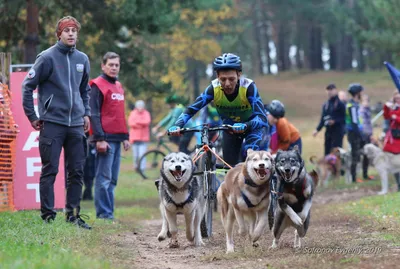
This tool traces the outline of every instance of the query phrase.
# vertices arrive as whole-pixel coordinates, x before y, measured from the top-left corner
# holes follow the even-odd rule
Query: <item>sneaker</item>
[[[66,221],[73,224],[77,225],[78,227],[90,230],[93,228],[87,224],[82,218],[82,217],[86,219],[87,221],[89,218],[89,216],[85,215],[78,215],[75,217],[76,216],[71,216],[67,217]]]
[[[363,183],[364,181],[362,179],[358,178],[356,180],[357,183]]]
[[[55,216],[51,215],[49,215],[45,217],[44,220],[45,223],[51,223],[55,220]]]
[[[367,176],[369,177],[364,177],[364,180],[374,180],[374,176]]]

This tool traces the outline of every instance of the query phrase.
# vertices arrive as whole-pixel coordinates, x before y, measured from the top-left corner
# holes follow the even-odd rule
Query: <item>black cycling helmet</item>
[[[348,90],[349,93],[353,96],[354,96],[358,93],[362,92],[363,91],[363,87],[362,85],[358,83],[353,83],[355,84],[350,84]]]
[[[268,112],[274,117],[276,118],[280,118],[284,117],[285,113],[285,109],[283,103],[278,100],[272,100],[270,104],[267,107]]]
[[[241,62],[240,57],[234,54],[230,53],[224,53],[223,55],[216,58],[215,59],[213,63],[213,67],[214,71],[225,70],[233,70],[242,71],[242,66]]]

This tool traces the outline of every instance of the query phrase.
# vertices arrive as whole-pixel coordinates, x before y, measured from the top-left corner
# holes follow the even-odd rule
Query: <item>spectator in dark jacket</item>
[[[52,222],[56,216],[54,208],[54,184],[58,173],[59,161],[62,148],[64,148],[67,174],[66,199],[65,211],[66,221],[85,229],[92,229],[80,216],[80,204],[82,193],[83,177],[87,148],[85,133],[89,130],[90,124],[89,89],[88,83],[90,71],[90,66],[88,56],[75,48],[81,24],[75,18],[68,16],[58,20],[56,29],[57,43],[53,46],[38,55],[34,64],[25,78],[22,85],[24,111],[34,129],[40,131],[39,140],[39,149],[42,165],[39,190],[40,194],[41,216],[46,222]],[[38,117],[34,108],[33,91],[38,88]]]
[[[329,154],[334,147],[342,147],[344,133],[345,119],[345,106],[343,102],[338,98],[338,93],[335,84],[330,84],[326,87],[326,91],[328,96],[328,100],[323,104],[322,109],[321,118],[319,123],[316,129],[313,133],[314,138],[325,125],[326,130],[325,133],[325,156]]]

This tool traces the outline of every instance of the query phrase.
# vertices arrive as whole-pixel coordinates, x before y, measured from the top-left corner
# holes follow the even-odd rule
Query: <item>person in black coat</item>
[[[321,118],[319,123],[316,129],[313,133],[314,138],[323,127],[327,128],[326,129],[325,134],[325,141],[324,148],[325,156],[329,154],[334,147],[342,147],[343,142],[343,138],[345,130],[345,106],[343,102],[339,99],[338,94],[337,88],[334,84],[330,84],[326,87],[326,91],[328,96],[328,100],[323,104],[322,109]]]

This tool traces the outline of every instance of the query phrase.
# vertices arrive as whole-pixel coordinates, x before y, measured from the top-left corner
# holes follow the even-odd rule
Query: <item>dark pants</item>
[[[84,168],[84,184],[85,188],[83,192],[83,200],[92,200],[93,198],[92,191],[95,174],[95,155],[96,157],[95,144],[93,143],[88,143],[89,149]]]
[[[223,132],[223,140],[222,144],[223,156],[224,159],[229,165],[234,166],[239,162],[245,160],[247,156],[247,150],[251,148],[251,149],[256,150],[267,150],[269,143],[270,138],[268,134],[268,128],[261,128],[247,132],[242,135],[234,134],[227,132]],[[243,144],[243,139],[245,141]]]
[[[325,133],[325,141],[324,145],[325,155],[326,156],[330,154],[333,148],[338,147],[342,147],[343,143],[343,139],[344,133],[342,130],[327,130]]]
[[[368,179],[368,170],[369,162],[368,158],[366,154],[362,154],[363,159],[362,162],[363,177],[364,179]],[[370,137],[370,135],[365,135],[362,140],[361,144],[361,148],[365,147],[363,146],[371,142]]]
[[[82,193],[83,177],[83,173],[87,149],[87,144],[83,129],[83,126],[71,127],[48,122],[44,122],[39,137],[39,148],[42,164],[42,169],[40,179],[41,218],[45,219],[50,216],[55,217],[56,213],[54,210],[54,184],[58,171],[60,154],[63,147],[64,149],[67,174],[66,185],[66,212],[67,218],[75,213],[79,215],[80,207],[80,202]]]
[[[360,160],[360,154],[361,156],[360,150],[362,143],[362,139],[360,135],[357,133],[352,132],[354,131],[349,131],[348,134],[348,142],[350,143],[351,147],[351,158],[352,156],[351,165],[351,171],[352,181],[356,183],[356,169],[357,165]]]

